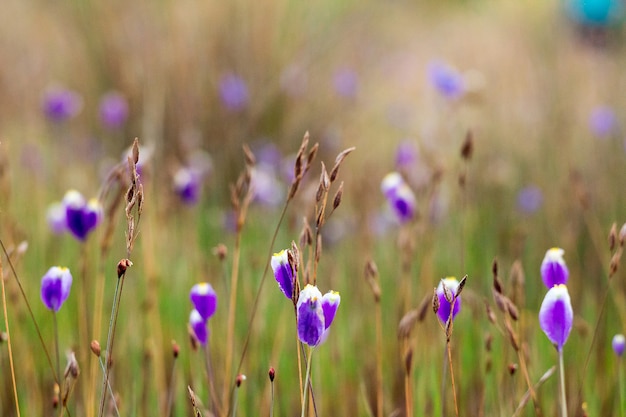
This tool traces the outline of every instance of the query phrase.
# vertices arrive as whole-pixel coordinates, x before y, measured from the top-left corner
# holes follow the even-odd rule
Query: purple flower
[[[437,317],[445,324],[450,317],[450,312],[452,307],[452,321],[461,309],[461,297],[456,297],[456,292],[460,283],[453,277],[447,277],[441,280],[436,290],[439,302],[439,308],[437,312]],[[444,291],[444,286],[448,289],[453,299],[453,305],[446,299]]]
[[[219,90],[221,99],[225,107],[229,110],[235,112],[241,111],[248,105],[249,99],[249,95],[247,85],[243,79],[235,74],[229,73],[222,77],[219,84]]]
[[[102,96],[100,103],[99,113],[100,119],[103,125],[108,128],[115,129],[123,126],[127,119],[129,110],[126,98],[120,92],[111,91]]]
[[[601,138],[605,138],[617,132],[617,118],[613,109],[606,106],[599,106],[599,107],[594,108],[589,118],[589,128],[592,133],[593,134]]]
[[[42,278],[41,283],[41,298],[44,304],[47,308],[56,312],[61,308],[62,304],[66,301],[69,296],[72,283],[72,276],[68,268],[55,266],[50,268]]]
[[[540,268],[542,279],[547,288],[551,288],[556,285],[562,284],[566,284],[569,276],[569,272],[566,264],[563,258],[564,250],[560,248],[551,248],[546,253]]]
[[[76,92],[59,87],[53,87],[45,91],[42,105],[44,113],[48,119],[54,122],[63,122],[72,118],[80,112],[82,108],[82,98]]]
[[[209,333],[206,320],[202,318],[202,317],[198,311],[194,309],[190,314],[189,323],[195,337],[200,344],[204,346],[208,340]]]
[[[180,167],[174,176],[174,189],[176,193],[185,204],[192,205],[197,203],[199,199],[201,187],[201,177],[195,170],[185,167]]]
[[[566,342],[571,331],[573,322],[573,311],[567,287],[563,284],[559,284],[552,287],[547,293],[542,303],[539,314],[539,320],[540,326],[548,338],[556,348],[559,353]]]
[[[414,194],[410,187],[405,183],[401,175],[397,172],[393,172],[386,175],[381,183],[381,190],[386,198],[391,209],[393,211],[400,223],[405,223],[410,221],[415,217],[416,211],[416,199]]]
[[[252,187],[254,197],[254,201],[266,206],[273,207],[277,206],[283,201],[284,193],[284,188],[278,179],[273,167],[266,164],[258,164],[252,169],[250,186]]]
[[[541,206],[543,202],[543,195],[540,188],[532,185],[522,188],[517,195],[517,208],[522,212],[526,214],[531,214],[537,211]]]
[[[625,350],[626,346],[626,337],[622,334],[617,334],[613,337],[612,342],[612,347],[616,355],[621,358]]]
[[[396,152],[396,156],[395,161],[397,169],[407,168],[411,167],[418,159],[418,150],[414,142],[409,140],[403,140],[398,146]]]
[[[330,291],[323,295],[322,300],[322,308],[324,313],[325,331],[329,328],[333,321],[337,310],[340,303],[340,294],[335,291]]]
[[[357,73],[353,70],[349,68],[339,68],[334,74],[333,77],[333,85],[336,92],[341,96],[347,98],[354,98],[358,91],[358,77]]]
[[[317,287],[307,284],[305,288],[300,292],[296,307],[297,311],[297,328],[299,340],[313,347],[318,345],[321,342],[323,333],[326,330],[325,323],[324,311],[322,307],[322,295]]]
[[[457,71],[442,63],[436,61],[430,63],[428,67],[428,74],[429,80],[435,89],[444,97],[451,100],[460,98],[464,92],[464,84],[462,76]]]
[[[66,212],[66,221],[67,227],[74,236],[83,242],[88,235],[101,221],[103,214],[101,205],[96,199],[92,199],[87,203],[81,193],[75,190],[70,190],[65,195],[63,201]]]
[[[47,210],[47,222],[50,228],[54,234],[60,234],[64,233],[67,229],[66,210],[65,205],[59,202],[57,202],[50,205]]]
[[[190,292],[190,299],[196,310],[204,320],[207,320],[215,313],[217,305],[217,296],[212,286],[209,283],[203,282],[194,285]]]
[[[294,279],[292,269],[288,261],[288,255],[287,250],[283,250],[274,254],[271,259],[271,266],[273,270],[275,278],[281,290],[286,297],[291,300],[293,291]]]

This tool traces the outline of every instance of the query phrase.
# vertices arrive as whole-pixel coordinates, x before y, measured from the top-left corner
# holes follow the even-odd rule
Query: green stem
[[[564,367],[563,362],[563,354],[562,349],[559,352],[559,357],[560,377],[561,399],[561,413],[562,417],[567,417],[567,407],[565,389]]]
[[[271,382],[271,394],[270,413],[270,417],[273,417],[274,403],[274,384],[272,380]]]
[[[307,399],[308,395],[307,394],[311,367],[313,348],[311,348],[309,352],[307,363],[306,373],[305,380],[303,395],[303,400],[301,417],[304,417],[306,413],[307,403]]]
[[[624,392],[623,369],[623,364],[620,356],[618,360],[618,374],[619,396],[619,401],[620,417],[624,417],[624,406],[626,405],[624,402],[625,396]]]
[[[58,333],[57,316],[55,311],[53,311],[53,323],[54,331],[55,345],[56,363],[56,367],[57,377],[59,381],[61,380],[60,365],[60,354],[59,352]]]

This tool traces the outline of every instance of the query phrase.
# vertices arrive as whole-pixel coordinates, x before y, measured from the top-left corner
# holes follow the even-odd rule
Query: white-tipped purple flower
[[[288,255],[287,250],[283,250],[274,254],[271,259],[271,265],[274,275],[279,287],[283,293],[288,299],[292,299],[294,281],[293,272],[288,260]]]
[[[626,347],[626,337],[622,334],[617,334],[613,337],[612,342],[612,346],[613,350],[618,357],[622,357]]]
[[[416,211],[416,199],[412,190],[404,181],[401,175],[395,171],[385,176],[381,184],[381,190],[385,196],[392,211],[400,223],[405,223],[410,221],[415,217]]]
[[[66,221],[67,227],[74,236],[83,242],[92,230],[101,222],[103,215],[102,207],[98,200],[92,199],[87,202],[79,192],[75,190],[70,190],[65,195],[63,201],[66,212]]]
[[[539,320],[540,326],[548,338],[555,347],[559,353],[566,342],[571,331],[573,323],[573,311],[567,287],[562,283],[551,288],[547,293],[542,303],[539,314]]]
[[[59,87],[50,87],[44,94],[42,106],[44,113],[48,119],[54,122],[63,122],[72,118],[78,114],[82,108],[82,99],[79,94],[73,91]]]
[[[208,282],[203,282],[194,285],[190,292],[190,299],[197,311],[204,320],[208,320],[215,312],[217,307],[217,296],[212,286]]]
[[[563,284],[567,284],[569,273],[568,269],[563,257],[564,253],[563,249],[554,247],[548,250],[543,260],[540,268],[542,279],[547,288],[551,288],[556,285]]]
[[[321,341],[323,333],[326,329],[325,322],[324,311],[322,307],[322,295],[317,287],[307,284],[305,288],[300,292],[297,304],[297,328],[299,340],[313,347],[318,345]]]
[[[437,311],[437,317],[445,324],[450,317],[451,308],[452,310],[452,319],[454,319],[461,309],[461,296],[456,297],[456,294],[459,284],[458,280],[454,277],[446,277],[441,280],[436,290],[437,298],[438,296],[439,307]],[[445,298],[444,285],[452,298],[453,305]]]
[[[120,92],[112,91],[103,95],[100,101],[99,115],[101,123],[107,128],[112,129],[117,129],[124,125],[128,117],[128,103],[125,97]]]
[[[48,207],[46,216],[48,225],[53,233],[57,234],[61,234],[67,231],[66,208],[61,202],[57,202],[52,204]]]
[[[69,296],[72,283],[72,276],[68,268],[55,266],[50,268],[42,278],[41,283],[41,298],[44,304],[47,308],[56,312],[61,308],[62,304],[66,301]]]
[[[174,189],[176,193],[180,198],[183,203],[190,205],[196,204],[199,200],[201,185],[201,176],[193,169],[185,167],[181,167],[176,172],[174,176]]]
[[[189,320],[189,324],[197,341],[203,346],[207,343],[209,335],[209,331],[207,325],[207,320],[203,319],[201,315],[198,311],[194,309],[190,314]]]
[[[244,80],[240,76],[230,73],[222,77],[219,84],[219,91],[222,102],[227,109],[231,111],[236,112],[243,110],[248,105],[249,99],[249,95],[247,86]]]
[[[429,64],[428,69],[428,73],[429,81],[438,92],[444,97],[451,100],[460,98],[464,93],[465,88],[463,78],[458,72],[442,62],[435,61]]]
[[[340,303],[340,294],[335,291],[330,291],[323,295],[322,300],[322,307],[324,314],[325,326],[325,330],[329,328],[333,321]]]

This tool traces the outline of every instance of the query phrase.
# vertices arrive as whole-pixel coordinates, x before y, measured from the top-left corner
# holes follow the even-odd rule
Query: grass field
[[[587,29],[572,22],[560,2],[417,1],[211,2],[193,0],[124,2],[7,0],[0,13],[0,229],[3,288],[0,354],[0,416],[27,416],[235,416],[549,416],[562,415],[559,355],[539,325],[538,313],[546,292],[539,269],[548,248],[563,247],[574,320],[563,354],[567,410],[570,416],[624,416],[626,397],[619,389],[625,363],[611,349],[612,336],[626,331],[626,288],[619,231],[626,220],[626,38],[622,26]],[[293,245],[299,250],[297,282],[339,292],[342,300],[325,341],[313,349],[299,342],[293,303],[280,292],[270,265],[272,255]],[[53,223],[50,208],[73,189],[100,202],[101,220],[81,238],[67,228],[66,207]],[[190,288],[201,281],[212,284],[218,307],[208,322],[208,342],[204,348],[190,333]],[[447,276],[466,277],[461,309],[448,332],[432,310],[433,289]],[[380,187],[384,176],[398,170],[415,198],[415,215],[405,223],[396,220]],[[41,279],[56,264],[70,269],[73,280],[69,297],[55,314],[41,302]],[[302,387],[311,354],[311,387],[304,412]],[[76,378],[63,370],[72,351],[81,370]],[[109,333],[114,334],[110,372],[106,372]],[[511,314],[499,309],[503,295],[515,306]],[[136,137],[139,145],[137,165],[128,155]],[[101,347],[100,359],[89,348],[95,339]],[[117,264],[126,258],[133,262],[124,273]],[[338,165],[336,155],[355,147]],[[62,383],[55,405],[55,380]],[[115,393],[103,399],[102,386]],[[73,384],[63,406],[68,381]]]

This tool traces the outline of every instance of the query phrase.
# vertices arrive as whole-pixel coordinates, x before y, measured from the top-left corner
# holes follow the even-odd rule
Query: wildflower
[[[42,278],[41,283],[41,298],[44,304],[47,308],[56,312],[61,308],[62,304],[66,301],[69,296],[72,283],[72,276],[68,268],[55,266],[50,268]]]
[[[435,89],[445,98],[453,100],[461,97],[464,92],[464,84],[462,76],[456,71],[443,63],[435,61],[430,63],[428,67],[428,74],[429,80]]]
[[[297,324],[298,336],[301,342],[305,343],[312,347],[317,346],[322,340],[323,335],[330,325],[340,301],[338,293],[327,295],[327,299],[324,303],[322,295],[317,287],[308,284],[300,293],[296,307],[297,311]],[[325,317],[330,319],[327,327]]]
[[[341,96],[347,98],[354,98],[358,91],[358,76],[356,72],[349,68],[346,67],[338,69],[334,74],[333,77],[333,86],[336,92]]]
[[[243,110],[248,105],[249,99],[249,95],[247,85],[243,79],[235,74],[229,73],[221,78],[219,86],[220,97],[225,107],[229,110],[235,112]]]
[[[67,230],[66,209],[64,205],[60,201],[52,204],[48,207],[46,216],[48,224],[53,233],[57,234],[61,234]]]
[[[410,168],[418,160],[419,156],[419,152],[414,142],[408,139],[401,142],[398,146],[396,151],[395,160],[396,167],[400,169],[405,168]]]
[[[522,213],[527,214],[531,214],[537,211],[541,206],[543,202],[543,195],[540,188],[534,185],[530,185],[521,189],[517,195],[517,207]]]
[[[325,331],[329,328],[333,321],[337,310],[340,303],[340,294],[335,291],[328,291],[322,298],[322,308],[324,315]]]
[[[189,323],[195,337],[200,344],[205,346],[208,340],[209,332],[207,326],[207,322],[195,308],[190,314]]]
[[[72,118],[78,114],[82,108],[82,99],[79,94],[73,91],[59,87],[53,87],[45,91],[42,105],[43,111],[47,118],[54,122],[63,122]]]
[[[446,323],[449,318],[453,320],[460,310],[461,306],[461,296],[457,297],[456,294],[459,284],[458,280],[454,277],[447,277],[441,280],[436,290],[439,306],[437,311],[437,315],[442,322]],[[445,286],[452,298],[453,305],[447,300],[445,295],[444,286]],[[452,316],[449,315],[452,308]]]
[[[92,199],[86,202],[82,194],[75,190],[70,190],[65,195],[63,201],[66,212],[66,221],[67,227],[74,236],[83,242],[89,233],[99,224],[103,216],[102,207],[98,200]]]
[[[204,320],[207,320],[215,313],[217,305],[217,296],[212,286],[209,283],[203,282],[194,285],[190,292],[190,299],[197,311]]]
[[[540,268],[542,279],[547,288],[551,288],[556,285],[562,284],[566,284],[568,280],[569,272],[563,257],[564,253],[563,249],[554,247],[548,250],[543,260]]]
[[[594,108],[589,118],[589,128],[592,134],[601,138],[605,138],[615,133],[617,129],[617,118],[613,109],[607,106],[601,106]]]
[[[111,91],[103,95],[100,101],[99,115],[102,123],[106,128],[115,129],[124,125],[128,117],[128,103],[124,96],[120,93],[115,91]]]
[[[288,299],[292,299],[294,281],[293,272],[288,260],[288,255],[287,250],[283,250],[274,254],[271,259],[271,266],[273,270],[275,278],[282,292]]]
[[[625,350],[626,346],[626,337],[622,334],[617,334],[613,337],[612,342],[612,347],[615,353],[618,357],[622,356]]]
[[[554,345],[560,353],[563,346],[566,342],[572,328],[573,320],[573,312],[569,295],[567,288],[563,283],[552,287],[547,293],[542,303],[539,314],[539,318],[540,326],[548,338]]]
[[[414,194],[410,187],[405,183],[401,175],[395,171],[385,176],[381,184],[381,189],[386,198],[391,209],[400,223],[406,223],[414,218],[416,211],[416,199]]]
[[[176,193],[185,204],[192,205],[198,202],[201,188],[201,178],[192,168],[182,167],[177,170],[174,176],[174,189]]]

